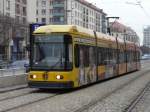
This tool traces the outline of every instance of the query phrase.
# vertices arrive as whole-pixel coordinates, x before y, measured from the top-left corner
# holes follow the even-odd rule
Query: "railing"
[[[53,6],[55,8],[57,8],[64,7],[64,3],[54,3]]]

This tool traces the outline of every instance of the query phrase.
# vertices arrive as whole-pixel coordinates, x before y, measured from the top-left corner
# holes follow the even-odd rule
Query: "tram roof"
[[[96,32],[97,36],[98,39],[107,40],[107,41],[111,41],[115,42],[116,41],[115,37],[105,34],[104,34],[100,32]]]
[[[71,33],[78,33],[82,35],[86,35],[94,38],[95,37],[94,34],[93,30],[88,29],[75,25],[45,25],[47,26],[42,26],[38,28],[34,31],[34,34],[44,34],[55,33],[59,32],[60,33],[68,33],[66,32]],[[101,39],[109,41],[116,41],[114,37],[112,36],[107,35],[99,32],[96,32],[98,39]]]
[[[94,34],[93,31],[79,26],[73,25],[45,25],[47,26],[42,26],[38,28],[34,31],[34,34],[41,34],[39,33],[43,34],[56,33],[58,32],[61,33],[68,33],[66,32],[71,33],[81,33],[86,35],[93,36],[94,38]]]
[[[94,34],[93,30],[88,29],[75,25],[44,25],[46,26],[42,26],[38,28],[34,31],[34,34],[43,34],[58,33],[56,32],[63,33],[78,33],[80,34],[89,36],[94,38],[95,37]],[[96,32],[98,40],[99,39],[115,42],[116,40],[116,38],[112,36],[98,32]],[[119,38],[118,37],[118,42],[120,43],[124,43],[124,40]],[[133,42],[130,42],[126,41],[127,44],[133,44]]]

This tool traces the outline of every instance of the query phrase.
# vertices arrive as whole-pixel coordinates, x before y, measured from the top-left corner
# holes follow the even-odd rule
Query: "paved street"
[[[144,94],[140,100],[132,110],[131,112],[150,112],[150,84],[149,84],[147,89],[146,90]]]
[[[99,83],[88,87],[76,90],[68,91],[64,91],[43,91],[35,89],[31,89],[26,87],[15,90],[15,89],[11,91],[7,91],[0,93],[0,112],[4,112],[2,111],[9,112],[123,112],[140,93],[143,89],[150,81],[150,70],[149,65],[150,67],[150,62],[148,61],[144,61],[142,65],[142,70],[137,72],[132,73],[121,77],[102,82]],[[149,97],[149,93],[147,92],[143,98],[145,100],[143,100],[137,104],[145,108],[137,108],[132,112],[141,112],[141,110],[139,109],[142,109],[142,112],[149,109],[148,103],[149,104],[150,103],[148,99]]]
[[[132,1],[126,0],[67,0],[0,0],[0,112],[150,112],[150,14],[148,10],[150,10],[150,0],[134,0]],[[44,88],[75,88],[73,89],[42,89]],[[141,68],[139,63],[141,58]],[[95,82],[98,80],[102,80],[104,81]]]

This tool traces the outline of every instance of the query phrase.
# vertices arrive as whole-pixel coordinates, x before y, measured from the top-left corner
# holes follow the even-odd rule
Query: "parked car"
[[[15,69],[25,69],[27,72],[29,68],[29,60],[18,60],[16,61],[15,61],[8,65],[8,68]]]
[[[141,60],[149,60],[150,59],[150,55],[143,55],[141,58]]]

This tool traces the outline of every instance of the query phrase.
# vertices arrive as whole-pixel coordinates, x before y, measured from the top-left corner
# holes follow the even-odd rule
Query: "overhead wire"
[[[150,15],[149,14],[145,9],[141,3],[141,1],[136,0],[136,1],[138,5],[142,10],[149,19],[150,19]]]

